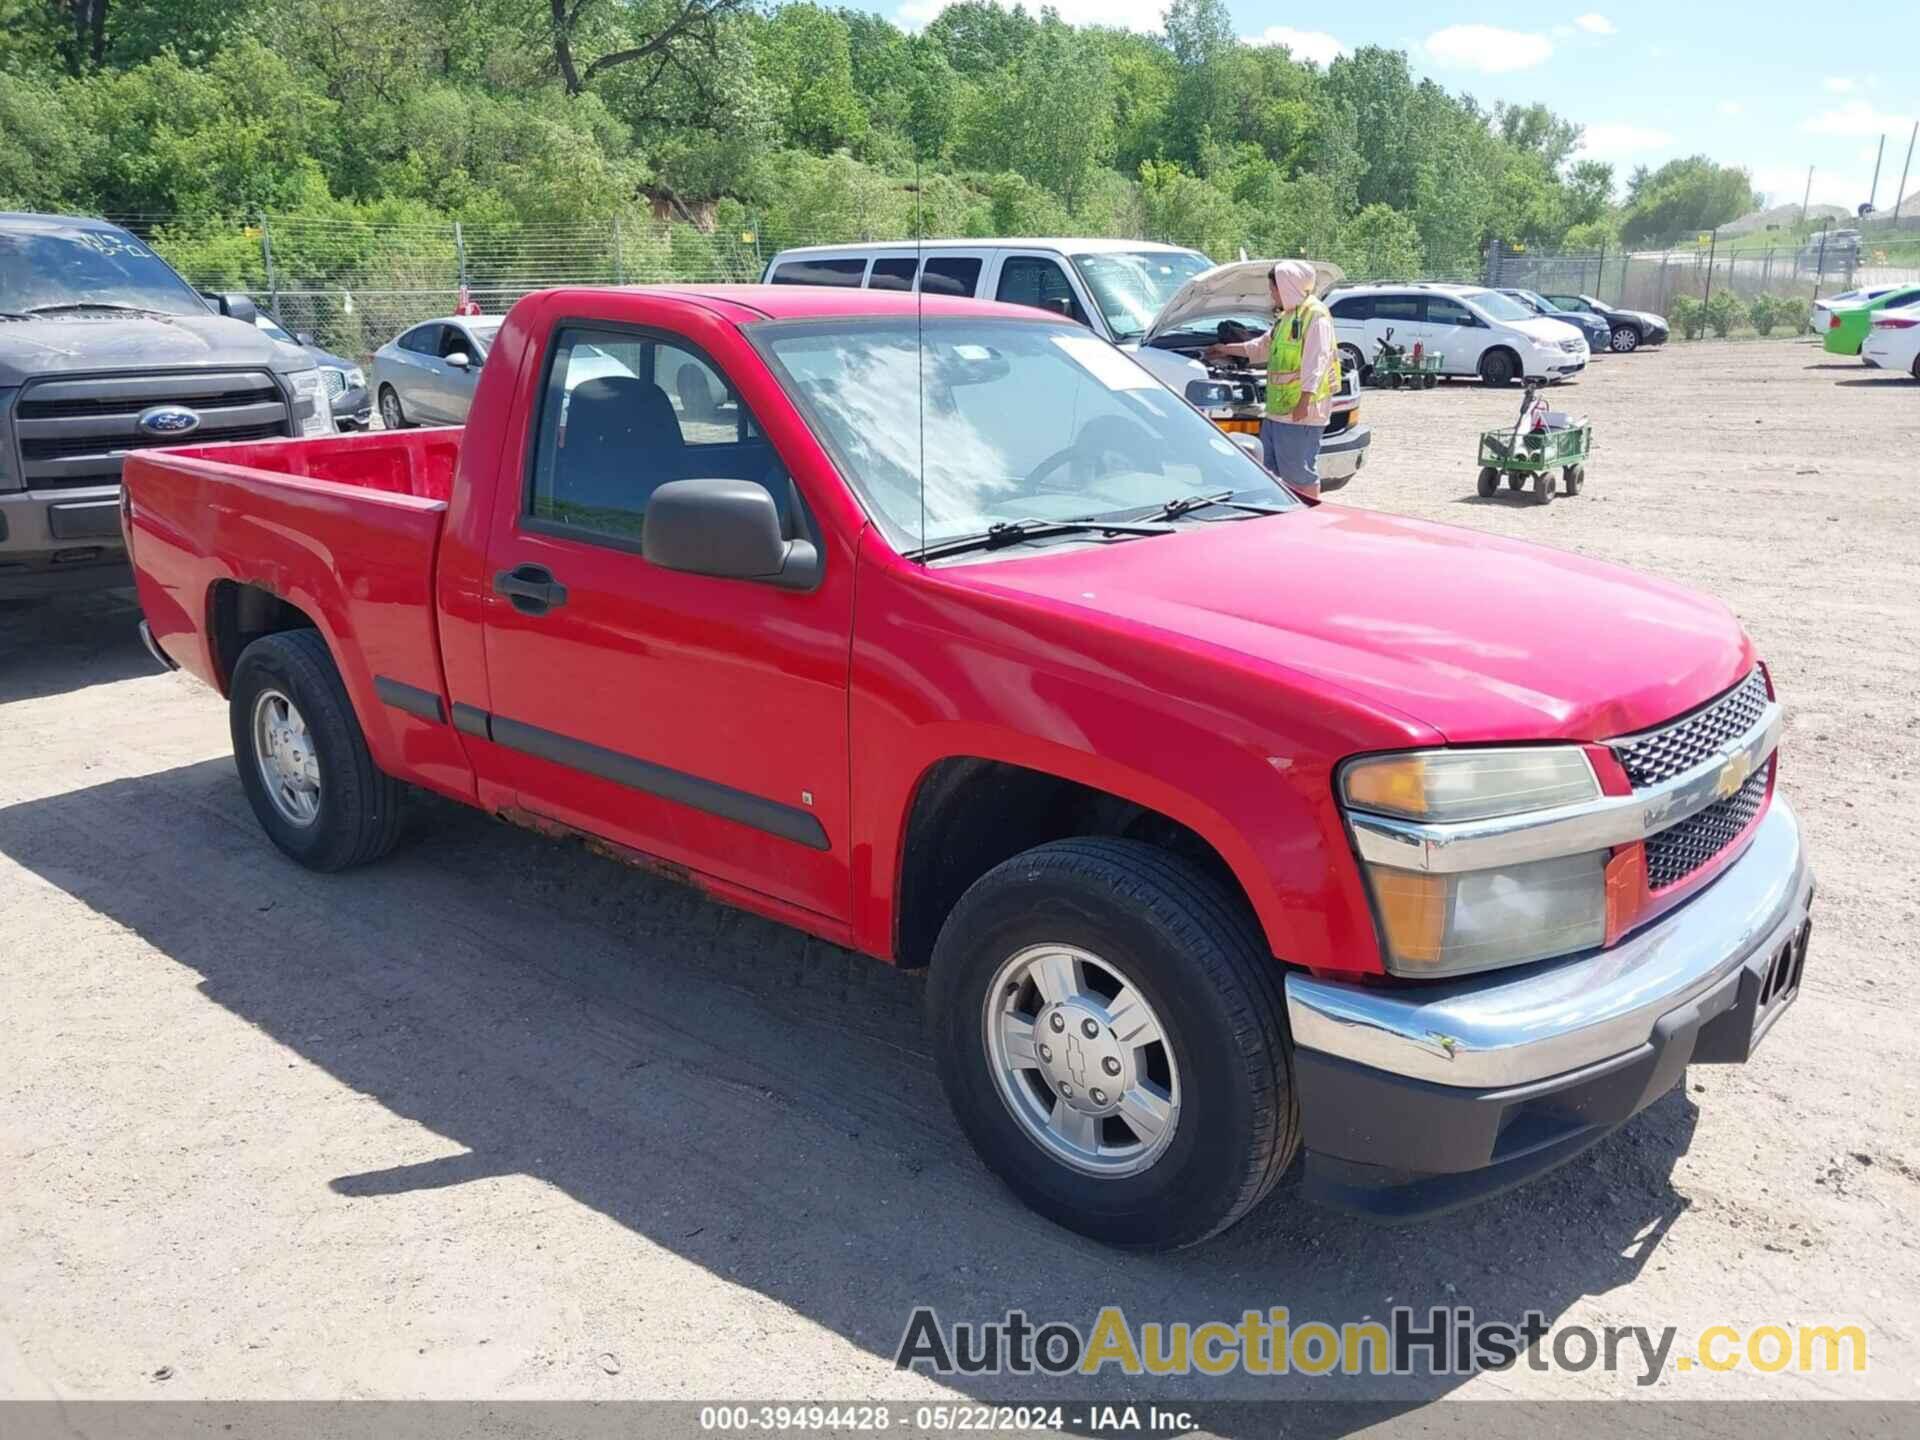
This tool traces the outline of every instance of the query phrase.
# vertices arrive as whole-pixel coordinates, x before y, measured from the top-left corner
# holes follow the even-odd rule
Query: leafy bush
[[[1755,331],[1763,337],[1770,336],[1777,321],[1775,306],[1776,297],[1764,294],[1754,298],[1748,309],[1748,319]]]
[[[1789,336],[1796,336],[1806,332],[1809,323],[1811,310],[1810,301],[1802,296],[1773,295],[1763,298],[1769,301],[1773,324]]]
[[[1690,295],[1678,295],[1669,302],[1667,317],[1674,332],[1687,340],[1697,340],[1704,334],[1705,325],[1704,306],[1700,300]]]
[[[1714,294],[1703,306],[1703,318],[1717,338],[1726,338],[1734,327],[1746,318],[1747,307],[1732,290],[1721,290]]]

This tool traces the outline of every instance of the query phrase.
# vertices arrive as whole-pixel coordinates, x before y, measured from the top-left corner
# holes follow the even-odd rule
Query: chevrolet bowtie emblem
[[[1714,793],[1716,799],[1725,799],[1736,793],[1746,782],[1753,770],[1753,763],[1749,753],[1743,750],[1730,758],[1715,780]]]

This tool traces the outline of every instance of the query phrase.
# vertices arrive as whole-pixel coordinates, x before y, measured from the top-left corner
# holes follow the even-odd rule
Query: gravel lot
[[[1545,506],[1474,496],[1474,432],[1512,417],[1518,393],[1368,394],[1374,459],[1340,499],[1602,555],[1719,593],[1753,630],[1789,708],[1783,782],[1806,820],[1822,881],[1804,996],[1746,1069],[1706,1069],[1579,1161],[1523,1192],[1421,1227],[1381,1229],[1300,1205],[1285,1191],[1227,1236],[1177,1256],[1130,1258],[1053,1230],[1002,1192],[968,1152],[936,1088],[919,1022],[920,981],[725,910],[662,881],[439,803],[421,803],[408,842],[389,864],[334,878],[303,873],[267,846],[233,778],[224,706],[190,681],[152,672],[125,595],[0,611],[0,1396],[31,1397],[821,1398],[1064,1395],[1059,1383],[979,1381],[953,1391],[890,1364],[910,1307],[930,1301],[946,1320],[998,1318],[1010,1305],[1082,1323],[1113,1301],[1135,1318],[1226,1318],[1284,1303],[1298,1320],[1377,1316],[1395,1303],[1472,1303],[1483,1315],[1645,1325],[1860,1320],[1873,1346],[1867,1376],[1673,1375],[1652,1392],[1668,1398],[1920,1397],[1920,1079],[1914,854],[1920,849],[1919,385],[1830,360],[1804,341],[1693,344],[1605,361],[1554,397],[1599,427],[1586,495]],[[1521,1369],[1473,1380],[1096,1382],[1072,1395],[1590,1398],[1634,1392],[1632,1376]],[[1502,623],[1553,630],[1561,602],[1546,592]]]

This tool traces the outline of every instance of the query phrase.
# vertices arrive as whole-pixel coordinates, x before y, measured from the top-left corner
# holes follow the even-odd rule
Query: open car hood
[[[1242,260],[1217,266],[1188,280],[1167,302],[1141,338],[1140,344],[1150,344],[1159,336],[1180,329],[1197,317],[1234,311],[1264,313],[1271,310],[1268,278],[1274,260]],[[1310,261],[1316,274],[1315,294],[1323,295],[1344,277],[1344,270],[1328,262]]]

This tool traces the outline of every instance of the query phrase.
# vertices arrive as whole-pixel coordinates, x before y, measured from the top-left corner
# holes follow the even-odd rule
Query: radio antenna
[[[925,484],[926,447],[925,443],[924,305],[924,236],[923,195],[919,159],[916,153],[914,174],[915,198],[915,233],[916,250],[915,291],[918,451],[918,475],[920,510],[920,547],[923,558],[927,543]]]

